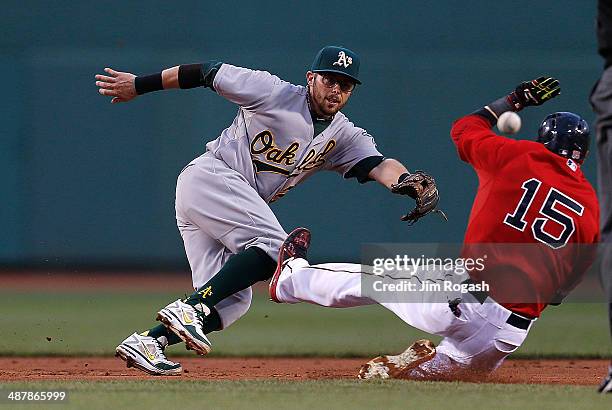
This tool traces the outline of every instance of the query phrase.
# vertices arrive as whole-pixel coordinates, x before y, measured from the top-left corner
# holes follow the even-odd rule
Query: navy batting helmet
[[[589,127],[587,122],[580,116],[570,112],[556,112],[547,116],[539,127],[537,141],[543,144],[550,151],[563,157],[571,159],[577,162],[582,163],[588,152],[589,146]]]

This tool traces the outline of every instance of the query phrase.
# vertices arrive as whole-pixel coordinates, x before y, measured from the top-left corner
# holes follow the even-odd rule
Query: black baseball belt
[[[520,329],[527,330],[533,320],[521,316],[517,314],[512,312],[506,321],[506,323],[510,325]],[[467,291],[481,304],[483,304],[489,295],[487,291]],[[468,279],[464,281],[463,280],[462,284],[475,284],[475,282],[470,279]]]

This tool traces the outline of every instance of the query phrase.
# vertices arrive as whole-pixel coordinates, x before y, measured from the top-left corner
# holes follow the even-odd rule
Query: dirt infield
[[[297,358],[185,358],[179,359],[184,369],[183,375],[174,377],[189,380],[237,380],[270,379],[292,380],[345,379],[355,378],[358,369],[365,359]],[[138,370],[126,368],[124,362],[115,358],[100,357],[66,358],[57,357],[45,358],[2,357],[0,361],[0,382],[16,381],[65,380],[133,380],[157,378],[144,374]],[[607,368],[608,360],[508,360],[486,383],[586,385],[597,385]]]

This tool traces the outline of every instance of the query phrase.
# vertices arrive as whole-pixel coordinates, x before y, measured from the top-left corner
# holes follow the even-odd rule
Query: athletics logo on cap
[[[318,52],[312,64],[311,71],[315,73],[328,72],[340,74],[347,76],[356,82],[356,84],[361,84],[359,77],[360,58],[356,53],[345,47],[335,46],[326,46]]]
[[[352,64],[352,57],[347,57],[345,52],[341,50],[338,54],[338,60],[332,64],[335,65],[342,66],[345,68]]]

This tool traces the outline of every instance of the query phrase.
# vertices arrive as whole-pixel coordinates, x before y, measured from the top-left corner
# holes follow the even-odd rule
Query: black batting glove
[[[557,79],[550,77],[539,77],[537,79],[519,84],[513,92],[509,94],[507,98],[509,103],[513,106],[513,111],[519,111],[525,107],[530,106],[538,106],[555,97],[560,94],[561,89]]]
[[[560,94],[560,85],[557,79],[550,77],[539,77],[537,79],[519,84],[512,93],[496,100],[484,107],[472,113],[484,117],[493,127],[497,122],[497,120],[501,114],[507,111],[512,111],[517,112],[528,106],[538,106]]]

